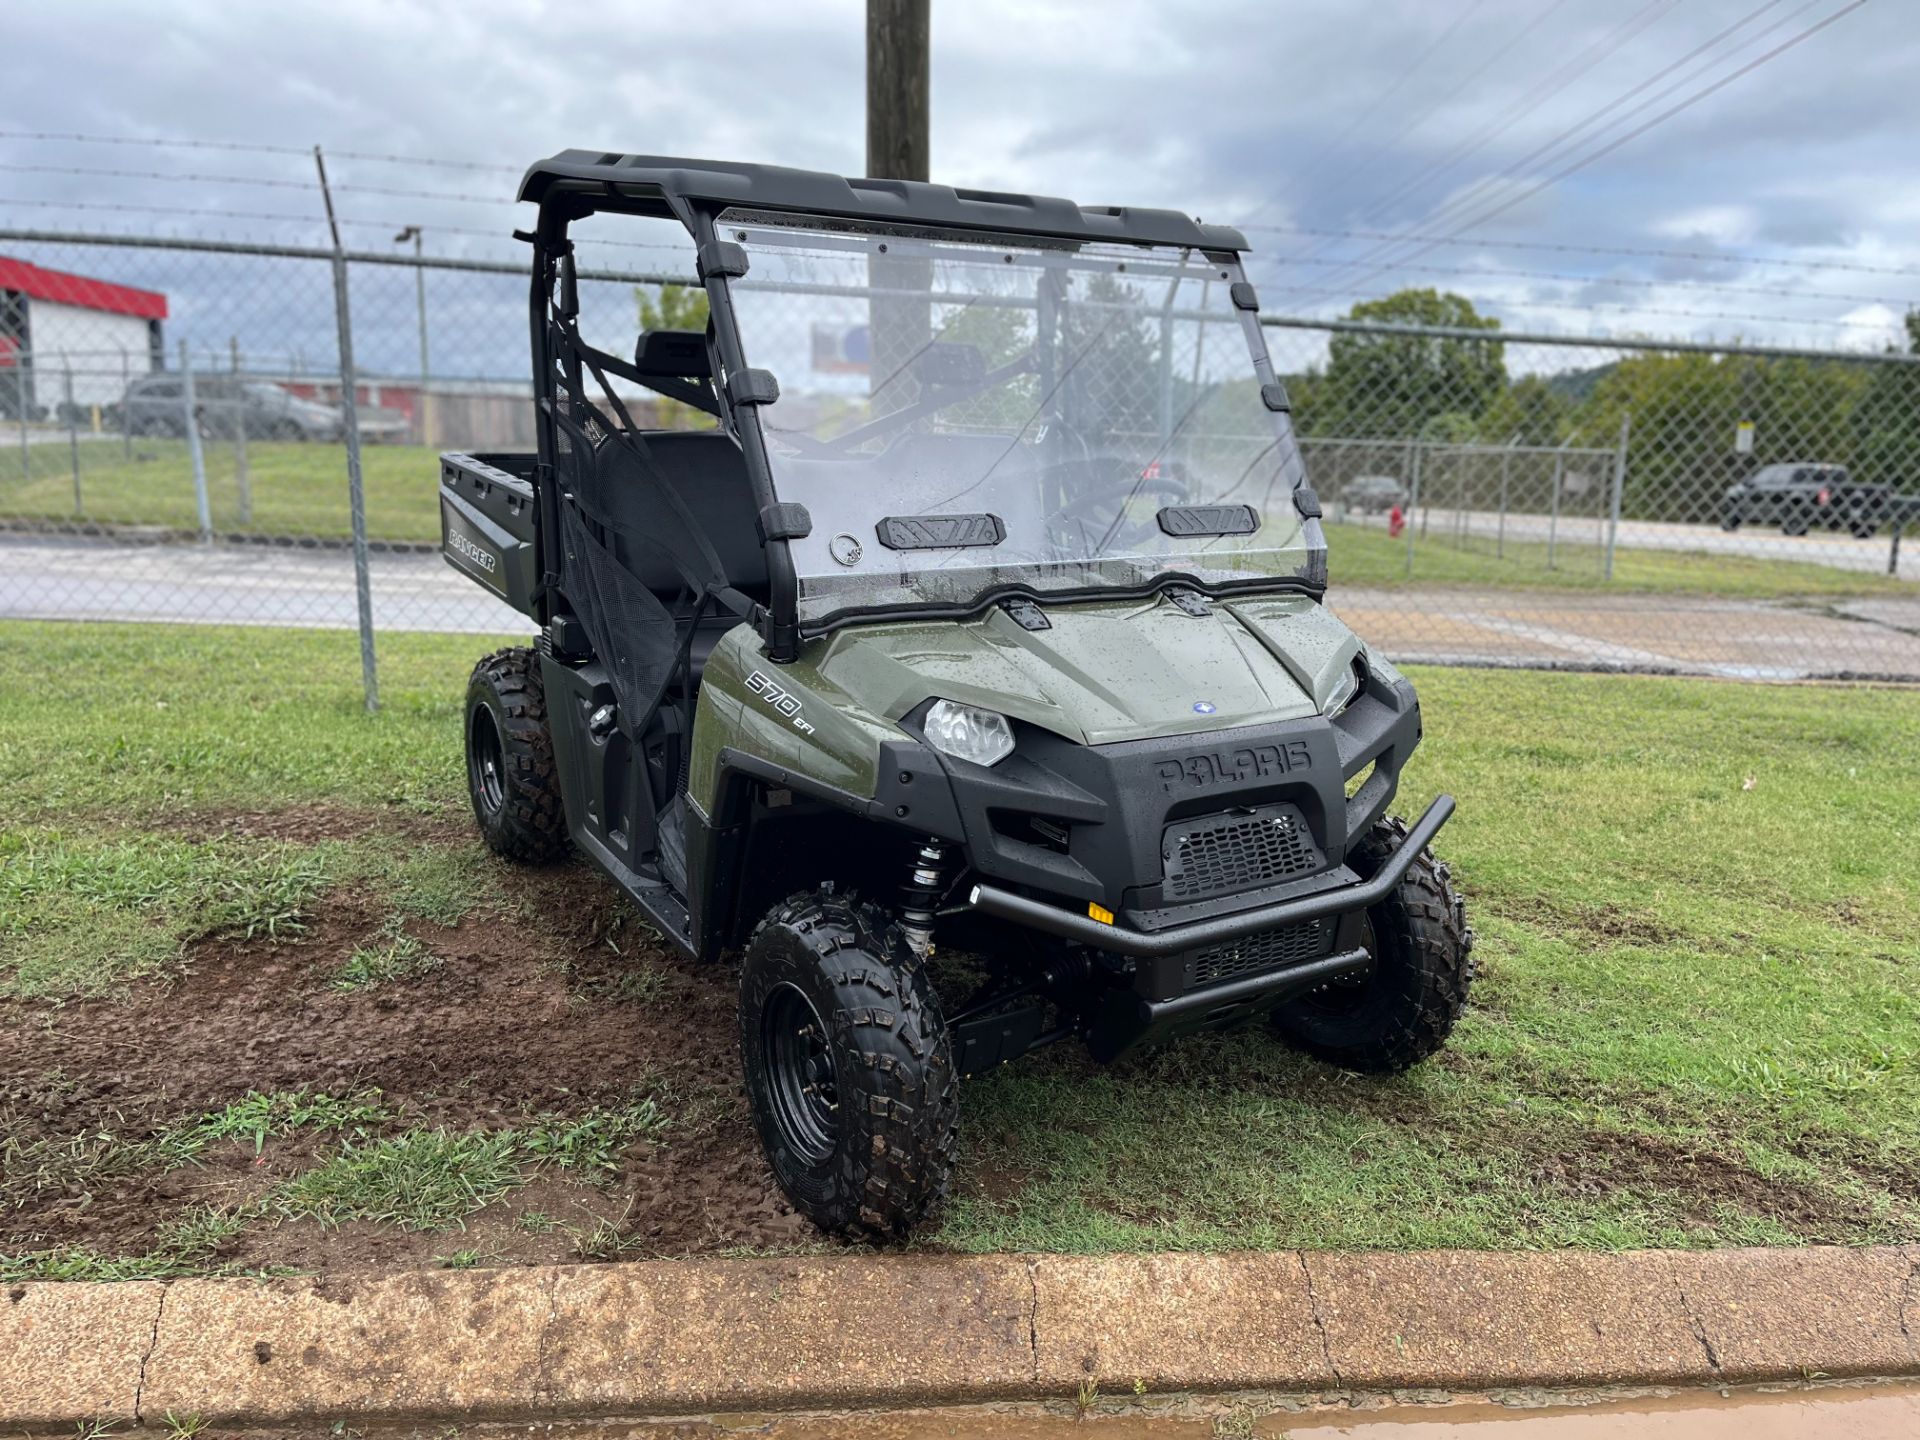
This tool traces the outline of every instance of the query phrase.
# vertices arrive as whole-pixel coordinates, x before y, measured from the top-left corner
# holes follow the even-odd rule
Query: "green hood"
[[[931,696],[978,704],[1088,744],[1221,730],[1263,721],[1300,718],[1318,713],[1361,647],[1356,637],[1320,605],[1303,596],[1265,596],[1233,602],[1212,601],[1210,615],[1193,616],[1161,597],[1047,607],[1050,629],[1030,632],[998,606],[971,621],[911,622],[855,627],[832,635],[817,667],[823,677],[876,715],[896,721]]]

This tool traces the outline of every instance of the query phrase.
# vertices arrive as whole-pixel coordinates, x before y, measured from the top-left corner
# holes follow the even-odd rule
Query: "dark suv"
[[[1892,490],[1888,486],[1852,483],[1844,466],[1829,464],[1780,463],[1767,465],[1728,488],[1723,495],[1722,528],[1733,531],[1744,524],[1777,525],[1787,535],[1803,535],[1816,526],[1830,530],[1846,529],[1860,539],[1873,535],[1887,517]]]
[[[342,417],[339,409],[297,397],[275,383],[230,375],[210,374],[194,377],[195,407],[201,435],[211,438],[231,438],[242,425],[247,438],[302,441],[339,441],[342,437]],[[183,438],[186,433],[182,377],[177,374],[155,374],[139,378],[130,384],[123,401],[126,422],[134,434]]]

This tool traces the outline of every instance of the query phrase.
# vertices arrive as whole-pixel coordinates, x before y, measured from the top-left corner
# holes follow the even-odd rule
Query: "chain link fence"
[[[1900,543],[1920,518],[1920,356],[1609,341],[1264,316],[1264,335],[1289,394],[1304,461],[1326,509],[1332,606],[1394,659],[1770,677],[1862,675],[1920,679],[1920,556]],[[348,452],[360,456],[371,629],[520,633],[526,625],[438,558],[437,452],[531,448],[527,276],[517,264],[308,248],[0,229],[0,616],[354,628],[358,621]],[[645,268],[582,240],[582,334],[613,353],[629,352],[642,325],[688,323],[692,253]],[[858,387],[867,359],[847,337],[814,327],[772,362],[787,389]],[[689,408],[637,391],[621,396],[640,423],[674,427],[704,420]],[[1167,344],[1169,368],[1191,363],[1192,340]]]

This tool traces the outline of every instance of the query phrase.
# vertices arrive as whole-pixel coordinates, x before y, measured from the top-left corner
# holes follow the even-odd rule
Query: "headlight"
[[[933,748],[956,758],[984,766],[994,765],[1012,753],[1014,742],[1009,722],[1004,716],[986,709],[942,699],[935,702],[928,712],[924,726],[925,738]]]
[[[1323,710],[1324,715],[1330,718],[1339,715],[1356,697],[1363,686],[1366,672],[1364,656],[1356,656],[1355,660],[1335,683]]]

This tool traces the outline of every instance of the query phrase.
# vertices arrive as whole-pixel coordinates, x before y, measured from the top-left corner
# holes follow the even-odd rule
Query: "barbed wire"
[[[1506,300],[1487,297],[1481,303],[1519,311],[1540,310],[1586,313],[1596,310],[1618,310],[1640,315],[1692,320],[1720,320],[1761,324],[1804,325],[1872,330],[1890,333],[1896,326],[1888,322],[1645,307],[1628,301],[1559,302],[1529,299]],[[1289,293],[1298,296],[1350,297],[1353,292],[1345,287],[1296,288]],[[1581,337],[1595,342],[1630,346],[1643,337],[1597,334]],[[1485,338],[1500,339],[1499,332],[1489,332]]]
[[[0,140],[20,140],[38,142],[64,142],[137,147],[248,152],[310,157],[313,148],[269,143],[158,137],[101,136],[77,132],[0,130]],[[330,157],[367,162],[386,163],[514,174],[523,173],[525,166],[439,157],[411,156],[351,150],[327,150]]]
[[[180,183],[233,184],[317,192],[319,187],[313,179],[294,180],[275,177],[207,174],[56,165],[0,163],[0,172],[22,174],[54,174],[80,178],[119,178]],[[334,193],[374,194],[404,198],[496,205],[516,203],[513,195],[483,195],[408,188],[358,185],[349,183],[333,185]]]
[[[1466,278],[1515,279],[1588,285],[1604,285],[1656,289],[1672,288],[1776,298],[1882,304],[1906,309],[1920,303],[1910,299],[1845,292],[1808,291],[1775,287],[1729,285],[1716,282],[1659,279],[1642,276],[1620,276],[1544,271],[1493,269],[1413,263],[1402,268],[1418,273]],[[1285,264],[1337,268],[1344,263],[1336,257],[1302,258]]]
[[[1734,252],[1693,250],[1669,247],[1638,247],[1580,244],[1563,242],[1445,236],[1433,234],[1400,234],[1388,231],[1251,223],[1236,227],[1252,231],[1364,239],[1396,239],[1441,245],[1530,250],[1557,253],[1604,255],[1730,263],[1918,277],[1920,268],[1876,266],[1851,262],[1799,260],[1787,257],[1767,257]],[[1261,256],[1261,260],[1280,260],[1278,256]]]
[[[109,214],[147,214],[197,219],[202,222],[234,219],[305,225],[323,225],[326,217],[318,211],[310,215],[244,210],[209,210],[204,206],[192,207],[75,201],[48,198],[0,196],[0,206],[81,211]],[[685,247],[660,242],[632,241],[582,236],[577,242],[584,248],[604,247],[684,257],[692,256],[691,241]],[[511,242],[510,230],[430,223],[420,227],[428,235],[453,235]],[[344,215],[337,218],[340,224],[359,228],[400,230],[420,223],[416,220]]]

